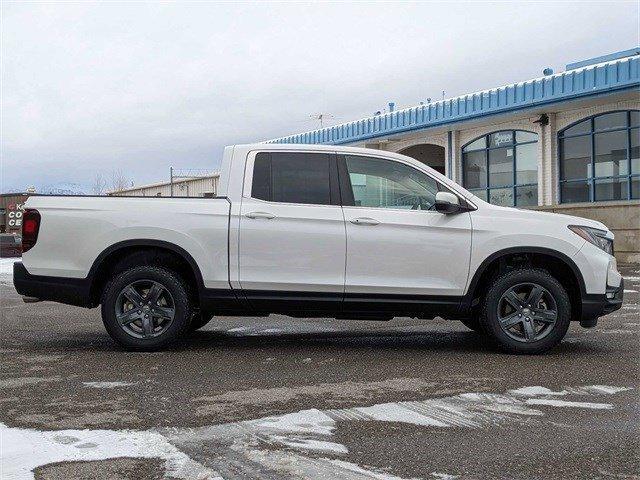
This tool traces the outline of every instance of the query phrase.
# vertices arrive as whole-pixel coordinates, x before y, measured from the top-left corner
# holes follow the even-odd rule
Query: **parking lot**
[[[255,479],[298,478],[348,479],[609,478],[640,478],[639,346],[640,342],[640,271],[637,266],[624,268],[626,287],[624,308],[601,320],[596,329],[584,330],[574,323],[562,344],[545,356],[509,356],[496,351],[457,321],[396,319],[392,322],[355,322],[280,318],[218,318],[168,351],[157,353],[129,353],[116,348],[104,330],[98,312],[50,303],[24,304],[10,284],[0,285],[2,325],[0,403],[3,479],[42,478],[232,478]]]

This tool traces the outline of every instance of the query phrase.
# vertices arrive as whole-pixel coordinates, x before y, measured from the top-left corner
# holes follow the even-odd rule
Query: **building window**
[[[480,198],[493,204],[508,206],[534,206],[538,204],[538,160],[537,147],[538,135],[531,132],[516,130],[494,132],[481,137],[469,143],[462,148],[463,174],[463,186]]]
[[[635,199],[640,198],[640,111],[615,111],[585,119],[559,132],[560,186],[560,203],[567,203]]]

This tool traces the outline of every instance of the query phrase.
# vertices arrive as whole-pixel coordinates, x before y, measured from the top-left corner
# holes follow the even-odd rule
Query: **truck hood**
[[[583,226],[609,231],[608,227],[604,224],[600,222],[586,218],[562,214],[532,210],[527,210],[510,207],[504,207],[487,204],[484,205],[490,205],[491,209],[500,210],[503,215],[506,214],[510,217],[519,219],[545,222],[556,223],[560,226],[565,226],[574,225]]]

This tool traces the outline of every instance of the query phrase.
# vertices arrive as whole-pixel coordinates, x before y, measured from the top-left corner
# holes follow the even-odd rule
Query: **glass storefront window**
[[[560,140],[560,146],[563,158],[561,165],[562,177],[567,180],[574,179],[590,178],[592,176],[591,171],[591,142],[590,137],[573,137]]]
[[[537,185],[526,185],[528,186],[516,187],[516,204],[519,206],[538,206],[538,192]]]
[[[628,135],[626,131],[621,130],[602,133],[598,133],[594,135],[595,162],[595,177],[601,177],[618,176],[627,174],[627,141]]]
[[[563,202],[568,203],[585,202],[589,201],[589,184],[584,181],[580,182],[568,182],[561,184],[561,195]]]
[[[497,148],[513,144],[513,139],[514,135],[513,131],[499,131],[501,132],[496,132],[489,135],[489,148]]]
[[[531,144],[520,145],[515,148],[517,161],[516,162],[516,184],[536,184],[538,180],[538,162],[537,143],[529,143]]]
[[[626,127],[627,123],[627,112],[616,112],[608,114],[604,114],[594,118],[594,129],[597,131],[618,128],[622,127]]]
[[[630,130],[630,159],[631,163],[630,167],[632,173],[636,174],[640,173],[640,128],[635,128]]]
[[[495,149],[489,150],[489,187],[495,187],[513,185],[513,170],[514,166],[513,157],[513,148],[499,148]]]
[[[599,179],[595,181],[595,201],[614,200],[621,200],[627,198],[628,180],[627,178],[611,178],[607,179]]]
[[[567,128],[559,133],[560,201],[564,203],[615,200],[623,200],[637,197],[637,184],[640,173],[640,130],[637,126],[640,119],[640,111],[617,111],[606,113],[587,119]]]
[[[567,136],[579,134],[588,133],[591,131],[591,120],[586,120],[572,126],[568,128],[564,131],[564,135]]]
[[[487,185],[487,176],[486,153],[485,149],[480,151],[475,151],[470,153],[464,154],[465,160],[464,183],[469,189],[480,188],[485,188]]]
[[[466,152],[481,149],[486,149],[486,137],[482,137],[470,143],[465,147],[463,148],[463,152]]]
[[[528,206],[537,205],[537,187],[538,165],[537,134],[532,132],[508,130],[492,132],[469,143],[463,147],[463,182],[465,187],[481,198],[495,204],[510,206]]]
[[[514,203],[513,192],[513,188],[505,188],[501,189],[491,189],[489,195],[489,202],[496,205],[505,206],[512,206]]]

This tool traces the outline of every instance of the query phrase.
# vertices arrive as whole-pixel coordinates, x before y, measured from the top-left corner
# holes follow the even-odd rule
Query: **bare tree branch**
[[[102,174],[103,173],[97,172],[94,178],[94,182],[92,187],[92,191],[94,195],[104,195],[107,187],[107,181]]]
[[[127,178],[124,174],[121,169],[113,169],[111,176],[111,191],[121,191],[129,187],[133,184]]]

